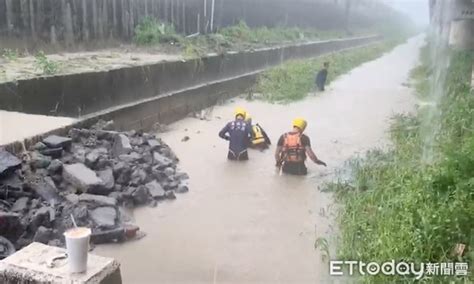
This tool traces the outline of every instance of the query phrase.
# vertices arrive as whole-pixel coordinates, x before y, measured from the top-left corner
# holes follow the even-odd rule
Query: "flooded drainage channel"
[[[315,57],[323,54],[366,45],[382,40],[380,35],[331,40],[262,49],[244,52],[233,52],[223,55],[211,55],[198,59],[164,62],[136,67],[122,68],[114,70],[44,77],[0,84],[0,104],[4,110],[46,115],[53,115],[78,118],[74,126],[87,128],[97,122],[98,119],[114,120],[116,127],[121,130],[138,129],[151,129],[156,122],[169,123],[180,119],[192,112],[204,109],[243,92],[255,82],[256,75],[266,69],[291,59]],[[16,152],[41,140],[41,137],[24,139],[24,145],[18,142],[7,145],[7,149]],[[48,132],[64,136],[73,126],[67,126]]]

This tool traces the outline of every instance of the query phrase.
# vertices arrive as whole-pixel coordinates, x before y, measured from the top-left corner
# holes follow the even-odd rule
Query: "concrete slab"
[[[47,132],[57,128],[72,124],[76,119],[64,117],[59,117],[40,115],[36,115],[0,110],[0,145],[2,145],[27,138],[33,136]]]
[[[54,266],[51,268],[47,265],[52,259],[65,253],[65,249],[49,246],[39,243],[33,243],[0,262],[0,283],[4,283],[8,284],[19,283],[44,284],[49,283],[94,284],[121,284],[120,264],[112,258],[107,258],[98,256],[91,254],[88,255],[88,268],[85,273],[77,274],[71,274],[68,269],[67,260],[58,260],[54,262]]]

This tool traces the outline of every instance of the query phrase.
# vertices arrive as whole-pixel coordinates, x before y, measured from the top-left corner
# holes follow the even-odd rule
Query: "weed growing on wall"
[[[2,57],[9,61],[14,61],[18,59],[19,55],[18,50],[14,50],[6,48],[2,50]]]
[[[52,75],[56,74],[59,70],[60,68],[59,63],[55,62],[52,60],[48,59],[44,52],[40,51],[35,57],[35,65],[36,69],[42,72],[42,74],[47,75]]]
[[[181,37],[176,32],[173,25],[160,22],[155,19],[150,17],[146,17],[136,26],[135,31],[134,41],[139,45],[150,45],[162,43],[175,43],[180,41]]]

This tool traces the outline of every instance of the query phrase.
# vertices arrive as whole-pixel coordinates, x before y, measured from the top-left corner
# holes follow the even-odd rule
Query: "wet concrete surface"
[[[41,134],[66,125],[72,124],[76,119],[65,117],[59,117],[40,115],[36,115],[0,110],[0,145],[2,145],[27,138],[36,135]]]
[[[58,70],[57,74],[63,75],[90,72],[97,72],[156,63],[166,61],[173,61],[182,59],[182,56],[178,54],[170,54],[149,50],[137,49],[123,47],[121,48],[109,49],[87,52],[63,53],[47,55],[47,58],[53,62],[58,64]],[[26,56],[11,60],[0,59],[0,83],[5,82],[35,78],[44,76],[43,72],[37,65],[37,60],[35,56]]]
[[[94,253],[115,258],[121,262],[124,283],[340,283],[342,279],[328,277],[328,264],[323,262],[319,251],[313,248],[316,237],[325,237],[333,244],[337,236],[331,214],[334,207],[330,194],[317,190],[323,182],[332,178],[335,170],[351,157],[374,147],[382,147],[387,144],[389,122],[394,113],[413,111],[415,102],[410,89],[402,85],[407,79],[409,70],[416,65],[419,49],[423,43],[423,37],[419,36],[412,39],[377,60],[364,64],[338,79],[322,94],[311,94],[306,100],[286,105],[277,105],[256,101],[250,102],[238,99],[203,113],[208,119],[187,118],[171,125],[171,131],[162,134],[163,139],[170,145],[181,159],[181,166],[190,176],[190,193],[178,196],[178,202],[159,204],[157,208],[142,208],[134,211],[133,218],[148,235],[142,240],[121,245],[99,246]],[[275,145],[265,152],[250,151],[250,161],[241,163],[226,161],[227,142],[218,138],[217,133],[232,116],[235,106],[243,106],[250,112],[254,120],[262,125],[276,144],[279,135],[290,130],[292,117],[299,116],[307,118],[309,124],[306,131],[318,156],[328,164],[327,169],[308,162],[309,175],[305,178],[280,175],[275,171],[273,155]],[[183,136],[190,136],[188,142],[182,142]]]

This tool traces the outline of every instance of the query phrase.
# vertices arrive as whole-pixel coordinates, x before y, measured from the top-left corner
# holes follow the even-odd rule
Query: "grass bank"
[[[173,26],[160,22],[153,18],[146,18],[136,27],[134,40],[137,45],[144,46],[163,46],[172,45],[178,48],[188,57],[199,57],[212,52],[221,53],[231,50],[235,51],[248,50],[269,46],[300,42],[319,40],[331,38],[341,38],[347,36],[346,32],[342,31],[325,31],[314,29],[306,29],[295,27],[283,27],[285,26],[270,28],[264,27],[254,28],[250,28],[245,22],[241,21],[236,25],[223,28],[219,30],[215,33],[186,37],[176,32]],[[357,31],[352,31],[352,35],[368,34],[368,31],[359,30]]]
[[[311,59],[299,60],[290,61],[279,66],[266,71],[259,76],[255,91],[260,94],[262,99],[272,102],[279,102],[284,103],[302,99],[315,87],[315,77],[317,73],[322,67],[323,63],[327,61],[330,65],[327,81],[328,84],[339,76],[348,72],[352,69],[365,62],[373,60],[377,58],[397,45],[402,40],[392,39],[371,45],[330,54]]]
[[[469,263],[471,270],[471,276],[443,276],[435,277],[426,274],[419,282],[411,276],[366,276],[359,279],[362,283],[472,283],[472,268],[474,257],[474,157],[474,96],[470,89],[472,54],[467,52],[450,51],[451,57],[444,93],[437,106],[442,118],[431,128],[438,127],[433,146],[436,154],[433,162],[426,163],[423,157],[425,141],[422,123],[427,117],[427,108],[421,108],[415,116],[399,116],[395,118],[391,129],[392,149],[387,152],[374,150],[368,153],[365,158],[350,161],[352,177],[349,181],[342,181],[328,184],[326,189],[334,191],[338,201],[343,205],[338,218],[341,231],[338,259],[347,259],[381,263],[392,260],[419,263]],[[421,60],[423,64],[411,73],[419,97],[430,101],[429,86],[429,78],[432,74],[433,66],[429,64],[428,47],[423,50]]]

